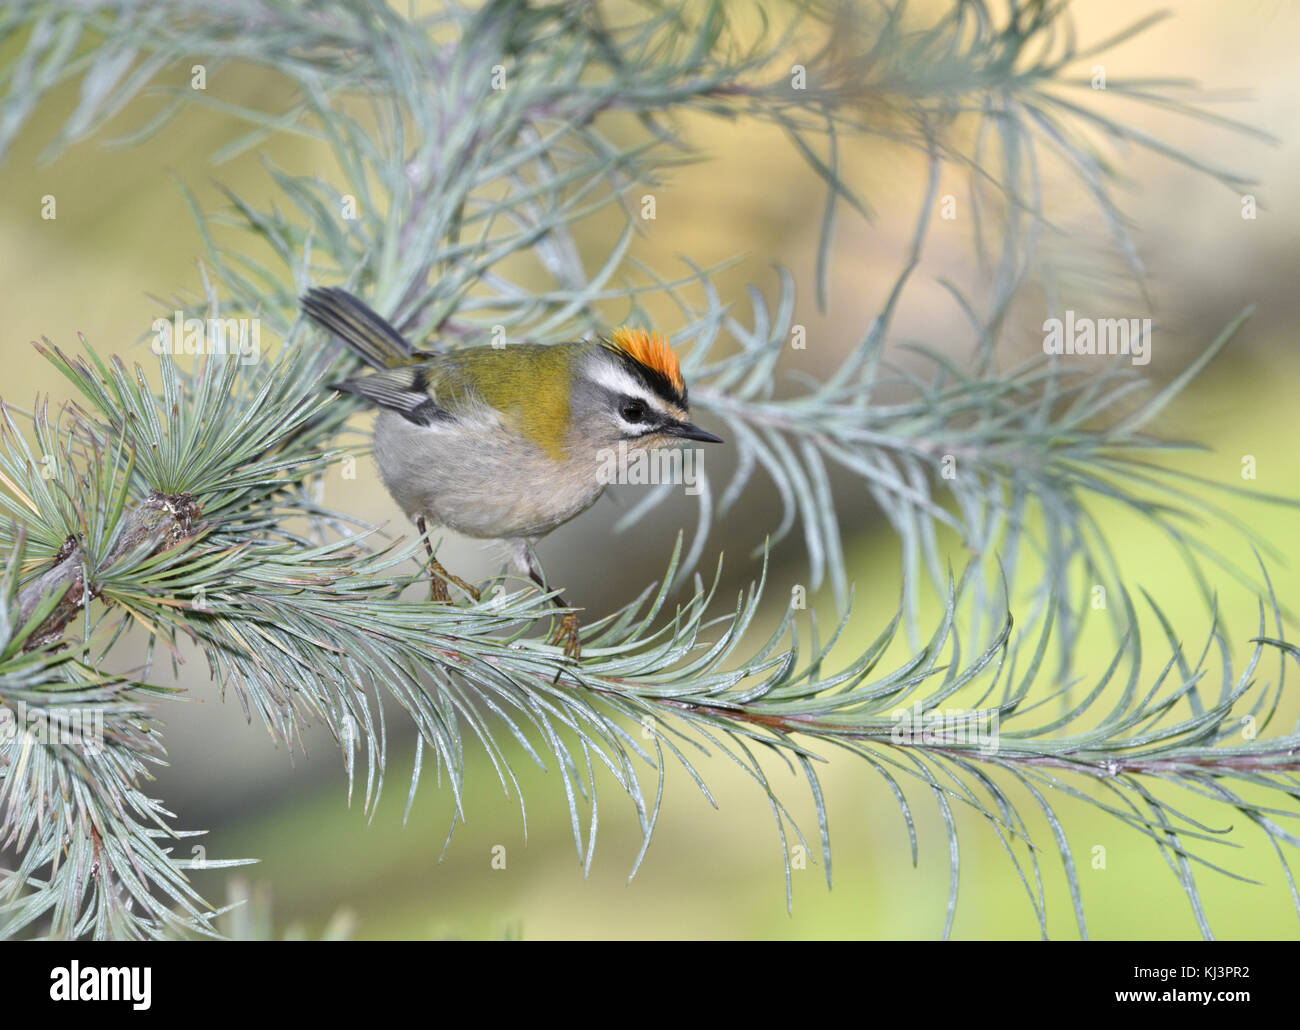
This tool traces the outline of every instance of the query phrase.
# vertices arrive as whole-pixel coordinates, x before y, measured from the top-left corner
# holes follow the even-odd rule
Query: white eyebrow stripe
[[[656,412],[667,413],[664,402],[628,372],[607,361],[600,361],[592,370],[592,380],[618,394],[631,396],[642,400]]]

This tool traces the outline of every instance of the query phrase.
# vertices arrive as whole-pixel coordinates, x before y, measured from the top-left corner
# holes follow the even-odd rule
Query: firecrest
[[[316,323],[336,335],[374,370],[331,385],[333,389],[359,396],[381,409],[374,430],[374,457],[388,491],[425,536],[435,601],[450,601],[447,583],[454,583],[477,601],[478,590],[441,567],[428,540],[429,525],[445,527],[470,537],[508,541],[514,566],[547,590],[533,547],[537,540],[590,507],[603,493],[607,453],[624,442],[628,452],[689,441],[723,442],[689,421],[686,389],[677,357],[666,338],[638,329],[621,328],[607,338],[548,345],[481,346],[440,354],[417,350],[390,323],[344,289],[315,289],[302,298],[303,311]],[[551,639],[575,659],[580,653],[578,618],[569,612]]]

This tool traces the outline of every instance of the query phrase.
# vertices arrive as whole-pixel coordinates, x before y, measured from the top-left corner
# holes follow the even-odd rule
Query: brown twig
[[[58,551],[50,568],[26,585],[19,593],[19,625],[26,625],[46,598],[57,593],[60,599],[24,643],[24,650],[29,651],[58,640],[74,617],[101,592],[95,578],[96,571],[105,571],[118,561],[153,541],[150,555],[171,547],[190,534],[202,513],[197,499],[189,493],[170,495],[154,492],[125,516],[125,525],[111,553],[97,568],[89,568],[81,539],[75,535],[69,536]]]

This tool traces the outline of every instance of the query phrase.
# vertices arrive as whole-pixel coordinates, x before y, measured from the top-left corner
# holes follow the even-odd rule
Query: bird
[[[549,590],[533,548],[538,540],[593,506],[607,487],[608,454],[621,447],[623,454],[689,442],[723,443],[722,439],[692,423],[679,359],[666,335],[624,325],[607,336],[553,344],[519,343],[475,346],[441,352],[420,350],[358,297],[339,287],[314,287],[301,298],[302,310],[312,322],[333,334],[369,366],[369,370],[328,386],[377,406],[373,454],[386,489],[423,536],[429,560],[432,602],[451,603],[450,583],[478,602],[479,590],[441,567],[429,539],[429,527],[443,527],[472,538],[505,541],[513,566],[545,592]],[[564,615],[549,641],[575,662],[581,658],[580,621],[571,610]],[[559,608],[570,608],[557,592],[553,598]]]

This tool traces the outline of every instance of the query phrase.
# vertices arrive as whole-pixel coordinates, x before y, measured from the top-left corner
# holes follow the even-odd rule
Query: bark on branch
[[[95,567],[90,567],[79,536],[69,536],[57,554],[51,567],[20,590],[18,608],[18,626],[26,625],[45,598],[61,592],[60,600],[24,643],[24,650],[29,651],[58,640],[74,617],[101,592],[96,574],[109,570],[114,563],[152,542],[151,555],[171,547],[190,534],[201,515],[201,509],[195,497],[187,493],[169,495],[155,492],[125,515],[122,532],[109,555]]]

